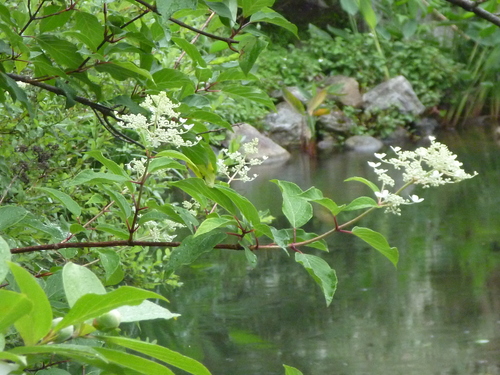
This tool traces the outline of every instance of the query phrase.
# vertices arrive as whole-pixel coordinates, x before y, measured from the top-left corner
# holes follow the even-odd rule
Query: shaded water
[[[476,170],[481,175],[460,184],[415,191],[425,202],[403,208],[402,217],[377,212],[363,220],[360,224],[382,232],[401,253],[398,271],[384,257],[349,235],[337,234],[328,239],[330,252],[309,251],[320,255],[337,271],[339,286],[331,306],[327,308],[321,292],[304,270],[282,251],[260,252],[258,268],[249,268],[242,252],[217,251],[179,273],[185,285],[177,291],[167,293],[171,309],[183,315],[177,321],[157,322],[143,326],[143,335],[200,360],[216,375],[284,374],[283,363],[299,368],[306,375],[340,374],[345,375],[500,374],[500,146],[493,143],[487,129],[476,129],[460,136],[449,133],[438,138],[457,154],[468,172]],[[365,161],[374,159],[369,155],[340,154],[311,165],[308,159],[299,157],[287,165],[261,169],[259,180],[238,188],[261,209],[269,208],[283,227],[278,187],[266,180],[273,178],[294,181],[304,188],[315,185],[339,204],[369,192],[363,184],[341,181],[354,175],[372,177]],[[321,232],[330,228],[329,218],[318,210],[309,231]]]

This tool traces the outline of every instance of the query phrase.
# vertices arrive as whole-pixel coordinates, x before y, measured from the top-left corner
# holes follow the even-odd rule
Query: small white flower
[[[386,154],[384,153],[374,153],[374,156],[379,159],[381,159],[385,158]]]
[[[374,194],[379,198],[383,200],[387,198],[389,195],[390,194],[389,191],[384,189],[380,192],[375,192]]]
[[[376,163],[368,161],[368,165],[373,168],[376,168],[380,166],[381,165],[380,161],[379,163]]]
[[[416,195],[411,195],[410,198],[413,203],[418,203],[423,201],[425,199],[421,198],[420,198]]]

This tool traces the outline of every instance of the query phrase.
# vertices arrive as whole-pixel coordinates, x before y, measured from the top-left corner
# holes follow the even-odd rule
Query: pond
[[[296,367],[306,375],[338,374],[345,375],[500,374],[500,146],[494,143],[489,129],[479,128],[460,134],[448,132],[437,137],[459,156],[467,172],[479,171],[478,177],[459,184],[427,189],[417,188],[414,192],[425,199],[421,204],[404,207],[401,217],[377,211],[359,224],[384,233],[392,247],[397,246],[401,254],[398,270],[384,257],[353,236],[339,233],[328,239],[330,253],[305,249],[322,257],[336,270],[340,282],[331,306],[327,307],[320,289],[303,269],[282,251],[263,251],[258,253],[258,266],[252,270],[241,251],[215,251],[179,273],[185,286],[174,291],[164,292],[171,302],[168,308],[183,315],[176,320],[151,322],[142,326],[142,335],[203,362],[214,375],[231,375],[284,374],[283,364]],[[374,178],[366,162],[374,156],[346,153],[333,155],[313,163],[307,158],[298,156],[285,165],[260,168],[258,180],[236,187],[261,210],[269,209],[276,218],[274,225],[283,227],[286,223],[280,212],[281,201],[278,187],[267,180],[274,178],[293,181],[305,188],[316,186],[338,203],[345,203],[360,195],[370,193],[366,186],[355,182],[342,182],[353,175]],[[319,233],[332,227],[331,218],[318,210],[309,229]]]

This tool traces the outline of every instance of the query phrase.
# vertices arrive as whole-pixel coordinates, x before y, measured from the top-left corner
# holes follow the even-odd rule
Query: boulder
[[[247,158],[260,158],[264,156],[269,157],[264,162],[264,164],[268,164],[285,161],[290,158],[290,153],[282,147],[274,142],[269,138],[261,133],[251,125],[244,123],[233,127],[234,133],[230,133],[230,140],[240,135],[242,138],[242,144],[251,141],[256,138],[259,140],[258,147],[258,154],[247,155]]]
[[[356,107],[360,107],[363,103],[363,99],[360,92],[359,87],[359,83],[353,78],[341,75],[334,76],[328,77],[324,80],[324,84],[329,86],[332,85],[338,85],[340,89],[334,90],[337,95],[333,94],[329,95],[329,98],[339,102],[345,105]]]
[[[284,147],[293,147],[301,145],[301,135],[304,130],[304,124],[306,124],[305,116],[298,113],[286,102],[281,102],[276,107],[277,111],[269,114],[264,118],[263,123],[268,130],[269,136],[276,143]]]
[[[327,136],[317,143],[317,149],[322,152],[326,153],[331,152],[337,147],[339,146],[339,144],[332,136],[328,135]]]
[[[379,151],[383,146],[383,142],[371,136],[365,135],[357,135],[347,138],[345,142],[345,145],[348,150],[363,153],[371,153]]]
[[[318,124],[322,126],[324,130],[329,131],[343,132],[347,132],[351,130],[355,125],[354,121],[348,117],[341,111],[333,111],[329,113],[318,117]]]
[[[380,109],[386,109],[392,106],[396,106],[403,113],[408,114],[419,115],[424,112],[425,108],[420,101],[413,90],[410,82],[403,76],[397,76],[377,86],[363,95],[363,98],[365,110],[369,111],[377,108]]]

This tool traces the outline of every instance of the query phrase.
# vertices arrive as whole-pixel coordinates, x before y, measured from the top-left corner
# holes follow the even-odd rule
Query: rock
[[[331,136],[327,135],[327,136],[317,143],[317,148],[319,151],[327,153],[333,151],[340,144]]]
[[[331,94],[329,98],[337,101],[345,105],[356,107],[360,107],[363,103],[363,99],[360,93],[359,87],[359,83],[353,78],[341,75],[334,76],[328,77],[324,80],[324,85],[338,85],[341,87],[339,89],[334,91],[340,95]]]
[[[413,90],[410,82],[403,76],[398,76],[387,81],[377,86],[363,95],[363,98],[365,110],[369,111],[376,108],[381,109],[386,109],[392,106],[398,107],[402,113],[409,114],[418,115],[424,112],[425,108],[420,101]]]
[[[249,142],[255,138],[259,139],[258,148],[258,153],[253,155],[248,155],[249,158],[260,158],[267,155],[268,159],[263,163],[268,164],[285,161],[290,158],[290,153],[282,147],[274,142],[272,140],[261,133],[251,125],[245,123],[233,127],[234,133],[229,134],[231,139],[241,135],[243,143]]]
[[[408,141],[409,140],[411,135],[409,131],[405,128],[401,126],[398,126],[390,135],[383,139],[385,143],[394,144],[400,144]]]
[[[286,102],[282,102],[276,106],[277,112],[271,113],[264,118],[263,123],[269,130],[269,137],[275,142],[284,147],[290,147],[299,146],[301,143],[301,136],[304,126],[306,120],[304,116],[298,113]]]
[[[362,153],[370,153],[379,151],[383,147],[383,143],[379,140],[371,136],[365,135],[358,135],[347,138],[345,142],[345,147],[349,150]]]
[[[354,121],[348,117],[341,111],[333,111],[328,114],[324,115],[318,117],[318,123],[327,131],[347,132],[352,129],[355,125]]]
[[[415,131],[417,135],[424,137],[426,136],[433,135],[435,130],[435,129],[439,127],[439,125],[438,121],[432,118],[422,118],[414,124]]]

